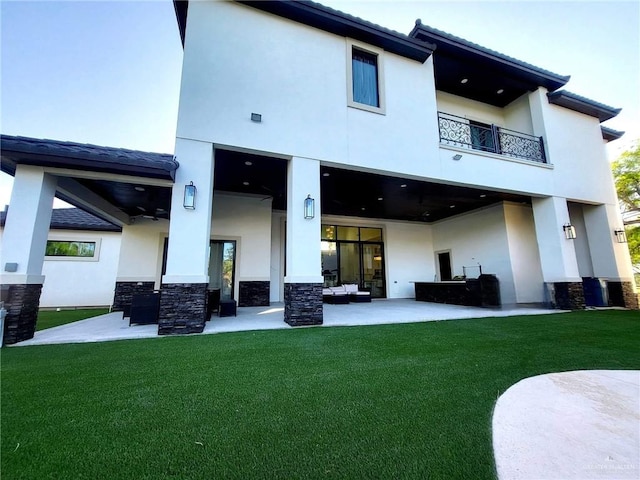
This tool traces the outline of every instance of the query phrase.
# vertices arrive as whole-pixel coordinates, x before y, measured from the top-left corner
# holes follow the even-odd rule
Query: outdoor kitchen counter
[[[415,297],[417,301],[449,304],[466,305],[468,304],[467,286],[465,281],[452,281],[430,282],[425,282],[415,281]]]

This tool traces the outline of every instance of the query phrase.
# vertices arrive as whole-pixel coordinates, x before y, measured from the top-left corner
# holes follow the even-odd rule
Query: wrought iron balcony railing
[[[523,159],[536,162],[547,163],[545,155],[544,146],[542,137],[538,137],[492,125],[485,124],[442,112],[438,112],[438,119],[440,142],[447,145],[484,151]]]

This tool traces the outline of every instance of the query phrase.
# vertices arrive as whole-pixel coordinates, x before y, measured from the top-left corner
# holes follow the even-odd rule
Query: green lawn
[[[89,318],[92,317],[108,313],[110,309],[104,308],[98,309],[88,309],[66,310],[57,311],[47,310],[39,310],[36,326],[36,331],[42,330]]]
[[[490,427],[492,411],[498,395],[522,378],[549,372],[582,369],[640,369],[640,313],[623,311],[590,311],[562,314],[360,327],[309,328],[83,344],[3,348],[2,357],[1,467],[3,480],[12,479],[317,479],[495,479]]]

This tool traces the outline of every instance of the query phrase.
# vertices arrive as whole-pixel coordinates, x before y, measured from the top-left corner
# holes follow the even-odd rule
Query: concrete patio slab
[[[517,315],[532,315],[558,313],[558,310],[528,308],[496,309],[418,302],[412,299],[385,299],[374,300],[370,303],[355,303],[344,305],[324,304],[324,321],[322,327],[369,325],[418,322]],[[124,319],[121,312],[114,312],[96,317],[36,332],[35,338],[14,344],[19,346],[67,343],[79,343],[157,337],[157,325],[129,325],[128,319]],[[209,334],[244,331],[293,328],[284,322],[284,304],[275,303],[267,307],[238,307],[237,316],[219,317],[214,314],[206,324],[203,334]],[[298,328],[319,328],[317,327],[294,327]]]
[[[499,480],[583,480],[596,479],[619,480],[640,478],[640,370],[595,370],[554,373],[525,379],[512,386],[498,399],[493,416],[493,445]]]

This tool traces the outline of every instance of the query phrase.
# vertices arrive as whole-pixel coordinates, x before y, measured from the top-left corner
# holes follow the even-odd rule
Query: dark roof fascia
[[[549,103],[564,107],[590,116],[598,118],[601,123],[620,114],[621,108],[615,108],[589,99],[570,92],[565,90],[555,92],[551,92],[547,93]]]
[[[174,8],[177,22],[182,45],[184,49],[185,36],[187,15],[188,11],[188,0],[174,0]]]
[[[338,35],[355,39],[378,47],[395,54],[423,63],[429,58],[435,49],[434,45],[416,40],[403,34],[366,21],[362,19],[311,1],[304,0],[294,1],[289,0],[251,1],[244,1],[238,0],[237,2],[266,12]]]
[[[2,171],[14,175],[16,164],[34,165],[45,167],[73,169],[87,171],[170,180],[175,180],[175,172],[179,165],[172,155],[92,145],[16,136],[0,135],[0,144],[2,159]]]
[[[619,131],[603,126],[601,126],[602,135],[604,140],[608,141],[608,142],[616,140],[620,138],[624,135],[625,131]]]
[[[55,230],[92,231],[122,232],[122,228],[103,219],[78,208],[66,208],[62,209],[53,209],[50,225],[50,229]],[[0,212],[0,226],[4,227],[6,220],[7,210]]]
[[[481,62],[487,63],[487,69],[497,69],[523,79],[538,86],[543,86],[551,91],[557,90],[569,82],[570,76],[560,75],[535,66],[447,33],[422,24],[418,19],[415,26],[409,34],[410,37],[423,41],[428,41],[438,49],[438,55],[445,55],[464,58],[473,58]]]

